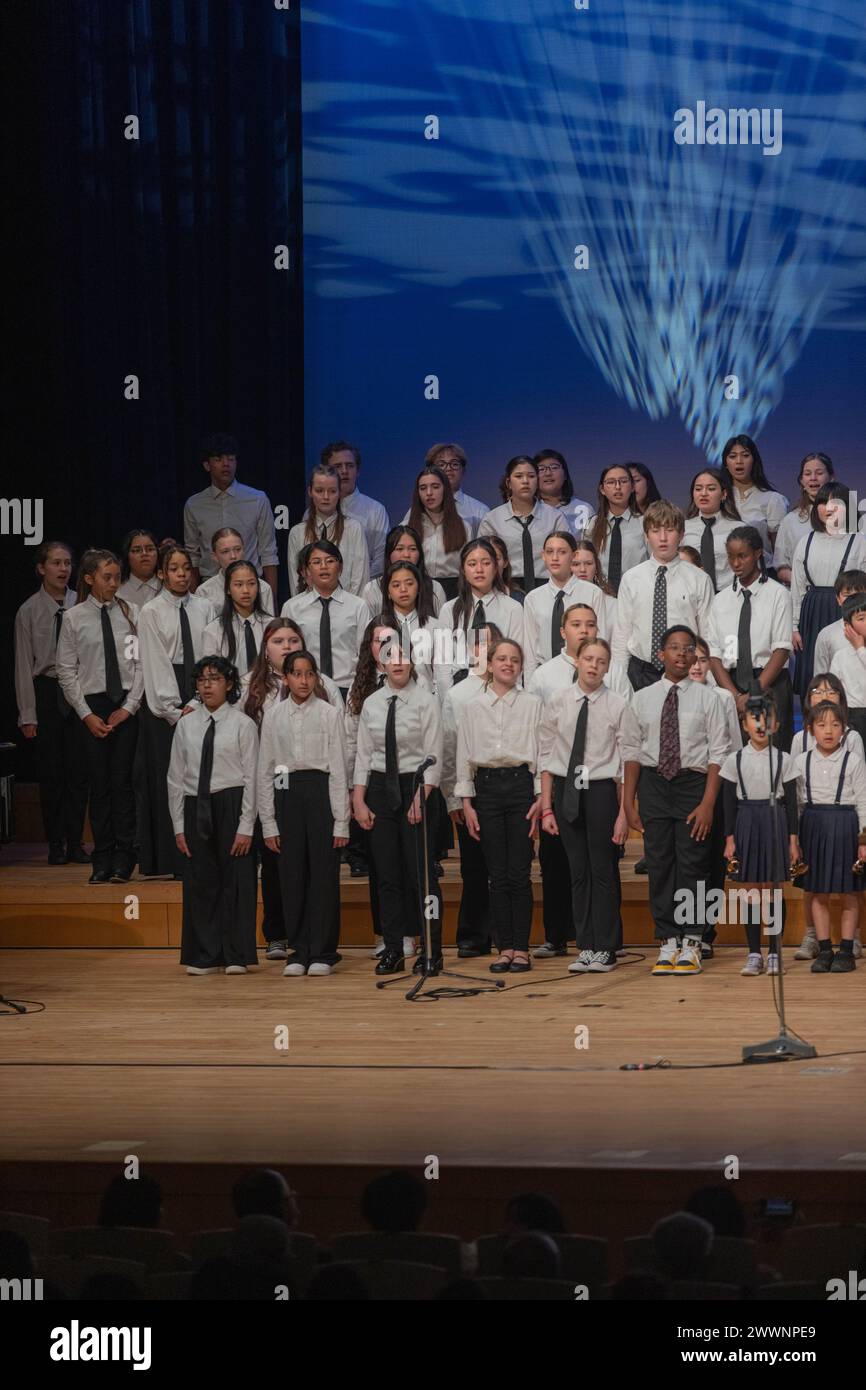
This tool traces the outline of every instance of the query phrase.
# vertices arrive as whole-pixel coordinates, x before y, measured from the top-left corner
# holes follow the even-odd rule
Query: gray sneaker
[[[569,973],[585,973],[589,971],[594,959],[594,953],[589,950],[584,950],[579,953],[577,958],[569,967]]]
[[[794,960],[813,960],[817,958],[819,952],[819,948],[817,940],[814,934],[807,931],[802,940],[794,955]]]
[[[550,959],[556,957],[563,957],[567,955],[567,948],[564,946],[558,946],[552,943],[545,941],[542,945],[534,949],[532,953],[533,958],[541,960]]]
[[[272,941],[267,943],[265,955],[267,960],[283,960],[287,959],[288,954],[286,941]]]

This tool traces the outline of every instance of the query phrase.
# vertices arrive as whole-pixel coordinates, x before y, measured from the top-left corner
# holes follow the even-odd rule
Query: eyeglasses
[[[458,471],[464,466],[460,461],[456,459],[446,461],[440,461],[435,465],[445,472]]]
[[[538,464],[538,471],[539,475],[544,474],[561,472],[563,467],[559,464],[556,463],[552,464]]]
[[[664,649],[672,654],[694,655],[696,651],[696,647],[693,645],[685,646],[669,645]]]
[[[218,675],[203,675],[198,677],[196,682],[197,686],[206,686],[217,685],[225,681],[225,677]]]

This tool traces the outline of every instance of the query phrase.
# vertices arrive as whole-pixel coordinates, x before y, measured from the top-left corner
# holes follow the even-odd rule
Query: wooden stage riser
[[[92,905],[79,902],[46,905],[37,903],[0,904],[0,947],[28,947],[149,948],[181,946],[182,910],[180,902],[138,902],[138,920],[126,920],[122,903],[100,902],[94,888]],[[347,946],[373,945],[373,926],[367,903],[344,903],[342,910],[341,943]],[[623,903],[624,945],[653,948],[653,925],[646,903]],[[786,929],[786,942],[799,942],[803,929],[801,904],[789,902]],[[745,946],[744,928],[735,924],[718,927],[717,943],[721,945]],[[445,903],[443,936],[446,946],[456,943],[457,904]],[[533,919],[532,942],[539,945],[544,939],[541,905],[536,904]],[[259,943],[263,944],[259,906]]]

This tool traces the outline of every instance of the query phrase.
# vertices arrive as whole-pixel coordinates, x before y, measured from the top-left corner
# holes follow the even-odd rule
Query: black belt
[[[477,767],[474,779],[477,785],[479,779],[496,779],[530,772],[528,763],[523,764],[497,768],[491,767]]]

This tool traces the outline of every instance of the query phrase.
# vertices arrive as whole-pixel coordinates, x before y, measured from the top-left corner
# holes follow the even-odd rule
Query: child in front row
[[[777,928],[771,935],[766,966],[767,974],[779,974],[779,955],[785,912],[781,889],[790,867],[799,861],[797,794],[797,767],[790,755],[777,748],[770,738],[778,734],[778,716],[773,695],[768,695],[765,715],[746,709],[741,722],[749,741],[738,750],[729,754],[721,769],[726,858],[739,860],[738,883],[744,890],[757,890],[753,900],[746,904],[748,956],[741,973],[745,976],[759,976],[764,968],[761,941],[762,914],[769,900],[765,892],[778,888],[780,893],[767,917],[767,926]],[[779,803],[774,816],[771,797]],[[777,907],[781,920],[775,919]]]
[[[811,910],[820,952],[811,967],[813,973],[843,973],[855,970],[853,947],[859,916],[860,895],[866,888],[866,873],[853,871],[855,864],[866,862],[866,767],[844,743],[845,724],[839,705],[824,701],[811,708],[807,725],[813,745],[795,759],[800,779],[801,814],[800,837],[803,858],[809,869],[800,882],[803,889],[813,895]],[[834,956],[830,935],[830,894],[842,894],[840,951]]]
[[[172,743],[167,782],[169,805],[178,850],[183,857],[183,919],[181,961],[190,976],[213,974],[225,967],[226,974],[243,974],[256,962],[256,864],[251,852],[255,816],[258,743],[255,724],[237,706],[241,686],[236,668],[222,656],[202,657],[194,666],[193,681],[200,701],[177,725]]]

